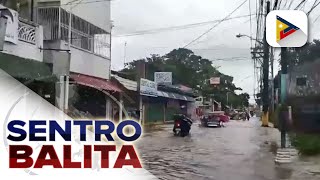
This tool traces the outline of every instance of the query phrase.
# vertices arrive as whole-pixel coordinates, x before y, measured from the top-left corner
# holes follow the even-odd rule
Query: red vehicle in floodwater
[[[212,127],[210,126],[217,127],[223,127],[224,125],[224,123],[228,122],[230,120],[229,116],[225,115],[225,112],[223,111],[213,111],[215,112],[210,112],[205,114],[201,119],[201,124],[206,127]]]

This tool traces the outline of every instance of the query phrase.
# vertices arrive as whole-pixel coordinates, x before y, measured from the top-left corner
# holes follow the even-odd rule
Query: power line
[[[212,60],[210,61],[223,61],[227,62],[242,61],[249,61],[250,59],[250,61],[252,60],[248,57],[233,57],[229,58],[220,58]]]
[[[76,1],[80,1],[78,0],[71,0],[73,1],[69,1],[69,2],[65,4],[67,5],[75,3]]]
[[[179,26],[173,26],[161,28],[145,30],[138,31],[126,34],[116,35],[112,36],[115,37],[124,37],[133,36],[149,34],[159,33],[169,31],[185,29],[192,28],[197,26],[201,26],[210,24],[215,23],[220,21],[222,20],[212,20],[214,21],[209,21],[197,23],[181,25]],[[242,18],[251,16],[251,15],[255,15],[253,14],[248,14],[250,15],[245,15],[239,16],[231,17],[225,20],[230,20]]]
[[[288,9],[290,9],[292,5],[294,0],[291,0],[290,5],[289,3]]]
[[[317,0],[316,0],[314,4],[311,8],[307,13],[308,16],[320,3],[319,1],[317,4],[315,4]]]
[[[313,22],[314,24],[320,17],[320,15],[318,15]]]
[[[282,1],[283,0],[280,0],[278,5],[278,9],[280,9]]]
[[[280,9],[285,9],[286,5],[287,7],[288,0],[286,0],[284,6]],[[279,6],[279,8],[280,8],[280,7]]]
[[[201,38],[205,35],[207,34],[216,27],[223,22],[228,18],[241,7],[249,0],[246,0],[242,3],[234,10],[223,19],[220,21],[215,25],[209,29],[205,32],[203,33],[199,36],[184,46],[184,48],[187,47],[193,43]]]
[[[300,10],[302,10],[303,8],[303,11],[308,0],[306,0],[302,6],[301,6]]]
[[[307,0],[302,0],[296,7],[295,9],[294,7],[294,10],[298,10],[298,8]]]
[[[115,1],[113,0],[95,0],[93,1],[87,1],[79,3],[77,4],[89,4],[93,3],[106,2]],[[76,2],[80,0],[73,0],[75,1],[71,1],[67,3],[63,4],[59,5],[61,6],[64,6],[73,4],[78,3]]]
[[[79,5],[84,1],[82,0],[78,0],[77,4],[76,4],[73,6],[71,7],[73,8],[77,7]]]

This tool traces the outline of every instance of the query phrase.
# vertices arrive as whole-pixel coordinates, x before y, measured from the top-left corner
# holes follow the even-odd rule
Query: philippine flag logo
[[[308,22],[307,17],[305,13],[301,11],[291,10],[279,10],[275,11],[271,11],[267,16],[266,25],[267,41],[270,46],[277,47],[300,47],[304,45],[307,41],[308,37]]]

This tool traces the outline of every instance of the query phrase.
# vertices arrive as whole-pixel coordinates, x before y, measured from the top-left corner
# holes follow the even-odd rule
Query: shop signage
[[[141,95],[157,97],[158,96],[157,85],[154,81],[152,81],[145,79],[141,78],[140,81],[140,93]]]
[[[161,83],[160,84],[172,85],[172,72],[155,72],[154,75],[154,79],[157,84]]]

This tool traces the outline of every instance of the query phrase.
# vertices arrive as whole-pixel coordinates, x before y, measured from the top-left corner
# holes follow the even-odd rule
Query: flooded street
[[[191,135],[187,137],[174,137],[172,133],[172,125],[164,125],[159,128],[152,130],[148,130],[138,144],[139,152],[144,164],[144,167],[160,179],[181,179],[196,180],[200,179],[225,180],[261,180],[287,179],[316,178],[312,175],[308,176],[302,173],[298,174],[294,174],[291,168],[283,166],[279,166],[274,163],[274,158],[279,138],[276,128],[264,128],[260,127],[260,122],[254,117],[249,121],[232,121],[227,124],[225,128],[207,128],[201,127],[197,124],[193,124],[191,131]]]

